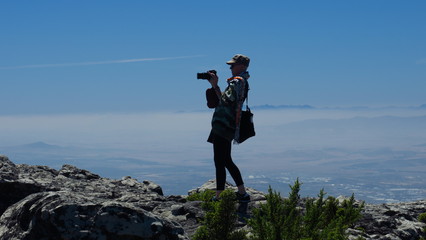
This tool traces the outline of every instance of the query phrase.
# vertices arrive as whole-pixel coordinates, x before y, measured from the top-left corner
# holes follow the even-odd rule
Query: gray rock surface
[[[2,214],[1,221],[0,229],[2,239],[108,239],[180,239],[178,235],[183,235],[183,229],[168,220],[162,219],[147,211],[132,204],[127,204],[122,202],[110,201],[103,201],[98,198],[88,197],[82,194],[66,191],[59,191],[55,192],[44,192],[33,194],[20,201],[9,208]]]
[[[65,164],[59,171],[43,166],[16,165],[4,156],[0,156],[0,240],[25,239],[29,240],[54,239],[143,239],[189,239],[180,223],[160,216],[162,212],[171,211],[173,206],[180,201],[185,202],[184,198],[179,196],[171,200],[163,195],[161,187],[150,181],[139,182],[131,177],[124,177],[120,180],[107,179],[93,173]],[[181,219],[184,224],[186,219]]]
[[[206,190],[215,190],[216,188],[216,184],[215,180],[209,180],[201,186],[196,189],[193,189],[188,191],[188,195],[191,195],[195,193],[203,192]],[[253,202],[261,202],[266,200],[265,195],[265,193],[261,192],[249,187],[246,187],[246,191],[250,194],[251,200]],[[237,187],[227,182],[225,184],[225,188],[228,189],[233,189],[233,191],[238,191]]]
[[[103,178],[86,170],[79,169],[70,165],[64,165],[61,169],[57,170],[44,166],[31,166],[23,164],[15,164],[6,157],[0,155],[0,240],[13,240],[88,239],[119,239],[129,240],[142,239],[172,239],[189,239],[198,227],[205,214],[200,206],[200,202],[188,202],[185,196],[164,196],[161,187],[154,183],[149,181],[140,182],[130,177],[124,177],[118,180]],[[425,225],[417,221],[418,215],[426,211],[426,199],[418,202],[374,205],[366,204],[362,219],[352,228],[348,230],[351,240],[360,237],[367,239],[408,239],[418,239],[426,236],[421,230]],[[252,201],[249,205],[249,211],[245,217],[250,217],[251,210],[266,200],[264,193],[248,188]],[[190,190],[189,194],[203,191],[207,189],[215,189],[215,182],[211,180],[196,189]],[[238,226],[248,229],[243,220]],[[227,183],[226,188],[237,189],[233,186]]]
[[[409,240],[420,239],[421,236],[426,237],[426,233],[422,233],[422,228],[426,225],[418,221],[418,216],[422,213],[426,212],[426,200],[421,200],[421,201],[401,203],[383,204],[378,205],[366,204],[362,219],[358,223],[350,232],[354,235],[361,236],[367,239],[393,240],[394,239]],[[358,231],[354,229],[362,229],[362,231]]]

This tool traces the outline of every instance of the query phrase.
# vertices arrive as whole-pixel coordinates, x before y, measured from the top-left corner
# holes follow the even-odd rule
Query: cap
[[[250,58],[244,55],[240,54],[236,54],[232,59],[227,62],[226,63],[230,65],[235,64],[242,64],[248,67],[250,62]]]

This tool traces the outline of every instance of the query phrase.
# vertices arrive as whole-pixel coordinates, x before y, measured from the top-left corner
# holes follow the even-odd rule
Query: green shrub
[[[215,191],[213,190],[209,190],[209,189],[202,192],[195,193],[191,195],[190,194],[187,198],[188,201],[210,201],[213,196],[215,195]]]
[[[293,186],[290,186],[291,190],[287,199],[281,198],[280,194],[274,191],[269,187],[266,204],[262,204],[259,209],[253,209],[253,217],[249,220],[249,224],[252,228],[252,240],[281,240],[288,239],[295,240],[299,239],[310,240],[320,240],[324,239],[329,240],[342,240],[347,238],[345,230],[354,223],[361,216],[361,212],[364,206],[362,204],[356,208],[354,194],[350,199],[345,200],[341,203],[333,197],[324,198],[325,194],[321,189],[317,199],[310,199],[306,201],[306,208],[304,213],[300,209],[300,198],[299,193],[301,184],[297,178]]]
[[[211,201],[213,197],[217,193],[213,190],[206,190],[204,191],[199,193],[195,193],[191,195],[190,194],[187,198],[188,201],[202,201],[201,207],[206,211],[210,211],[213,210],[214,206],[212,201]]]
[[[350,198],[340,202],[335,198],[330,196],[325,199],[326,192],[321,190],[317,198],[305,200],[305,211],[300,206],[302,205],[299,193],[302,184],[297,179],[293,185],[290,185],[290,192],[288,198],[282,198],[279,192],[274,191],[269,187],[265,205],[261,204],[259,208],[253,209],[252,218],[248,219],[248,224],[251,228],[251,234],[250,239],[255,240],[346,240],[347,237],[345,233],[346,229],[354,224],[360,217],[364,204],[357,205],[353,193]],[[237,222],[235,193],[230,190],[225,190],[221,195],[221,200],[217,202],[211,201],[216,192],[209,190],[189,196],[188,200],[193,201],[197,200],[203,202],[202,206],[206,213],[203,223],[197,230],[193,238],[195,240],[243,240],[247,239],[245,231],[237,231],[236,222]],[[426,214],[419,216],[419,221],[426,220]]]
[[[297,207],[300,198],[299,194],[300,186],[298,179],[292,187],[290,185],[291,191],[288,199],[283,199],[280,195],[269,186],[267,197],[266,195],[267,203],[262,205],[258,208],[253,210],[253,218],[249,219],[248,223],[252,228],[252,239],[257,240],[269,240],[292,239],[299,239],[299,235],[300,233],[298,227],[301,221],[301,216]]]
[[[418,218],[419,221],[423,223],[426,223],[426,212],[421,214],[420,214]],[[426,227],[424,227],[422,231],[423,231],[424,235],[426,235]],[[421,236],[420,240],[425,240],[426,238],[422,237]]]
[[[203,225],[198,228],[194,236],[193,235],[193,240],[242,240],[246,239],[246,233],[243,231],[236,231],[237,216],[236,211],[236,202],[235,193],[231,190],[226,190],[221,193],[220,197],[220,201],[215,202],[210,199],[206,201],[207,211],[205,218],[203,222]]]
[[[419,221],[423,223],[426,223],[426,212],[421,214],[420,214],[418,218]]]

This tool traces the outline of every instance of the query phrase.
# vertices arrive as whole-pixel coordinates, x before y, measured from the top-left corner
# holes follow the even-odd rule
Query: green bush
[[[202,201],[201,207],[206,211],[210,211],[213,210],[214,206],[212,201],[213,196],[215,196],[216,192],[213,190],[205,190],[204,192],[196,193],[193,194],[188,196],[187,199],[189,201]]]
[[[426,212],[421,214],[420,214],[418,218],[419,221],[423,223],[426,223]]]
[[[354,224],[360,217],[365,204],[356,205],[354,195],[340,203],[336,198],[330,196],[325,199],[325,191],[321,190],[317,198],[306,200],[304,210],[300,207],[302,204],[299,193],[301,185],[298,178],[293,185],[290,185],[290,192],[288,198],[282,198],[279,192],[274,191],[269,187],[265,205],[261,204],[259,208],[253,209],[252,217],[248,220],[248,224],[251,228],[250,240],[346,240],[347,237],[345,233],[346,229]],[[203,202],[202,206],[206,213],[203,223],[197,230],[193,238],[195,240],[243,240],[247,239],[245,231],[237,231],[236,223],[237,221],[235,193],[230,190],[225,190],[221,195],[221,200],[216,202],[211,200],[216,192],[209,190],[204,192],[195,194],[188,197],[190,201],[198,200]],[[425,216],[419,218],[425,219]]]
[[[213,190],[205,190],[204,192],[200,192],[196,193],[193,194],[188,196],[187,199],[189,201],[210,201],[215,194],[215,191]]]
[[[297,180],[293,186],[290,186],[291,191],[288,199],[284,199],[279,195],[281,194],[274,191],[269,186],[267,197],[267,203],[262,205],[258,208],[253,210],[253,218],[249,219],[248,223],[252,228],[252,239],[257,240],[270,240],[293,239],[300,239],[300,232],[299,226],[302,220],[300,211],[297,207],[300,198],[299,193],[301,184]]]
[[[211,198],[206,201],[207,211],[205,218],[203,222],[203,225],[198,228],[194,236],[193,235],[193,240],[246,240],[246,233],[243,231],[236,231],[236,225],[237,221],[236,206],[235,207],[236,202],[235,193],[230,190],[226,190],[221,193],[220,198],[221,200],[216,202],[212,201],[211,202]],[[207,194],[202,196],[210,195],[208,192]]]
[[[423,223],[426,223],[426,212],[421,214],[420,214],[418,218],[419,221]],[[423,231],[424,234],[426,234],[426,227],[424,227],[422,231]],[[421,237],[420,240],[425,240],[425,238],[423,237]]]
[[[280,194],[269,188],[267,198],[266,204],[262,204],[258,209],[253,210],[253,217],[249,220],[249,224],[252,228],[252,240],[281,240],[288,239],[295,240],[299,239],[310,240],[342,240],[347,238],[345,230],[353,224],[361,216],[361,212],[364,206],[362,204],[356,208],[354,194],[350,199],[345,200],[341,203],[333,197],[324,198],[325,194],[323,189],[319,192],[318,198],[306,200],[306,207],[304,213],[300,208],[300,198],[299,193],[301,184],[297,178],[293,186],[290,186],[291,190],[287,199],[281,198]]]

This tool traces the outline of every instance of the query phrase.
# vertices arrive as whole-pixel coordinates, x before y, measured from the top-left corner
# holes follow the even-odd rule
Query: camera
[[[211,73],[217,74],[215,73],[217,73],[216,70],[209,70],[209,71],[201,73],[197,73],[197,79],[199,79],[210,80],[211,78],[210,72]]]

